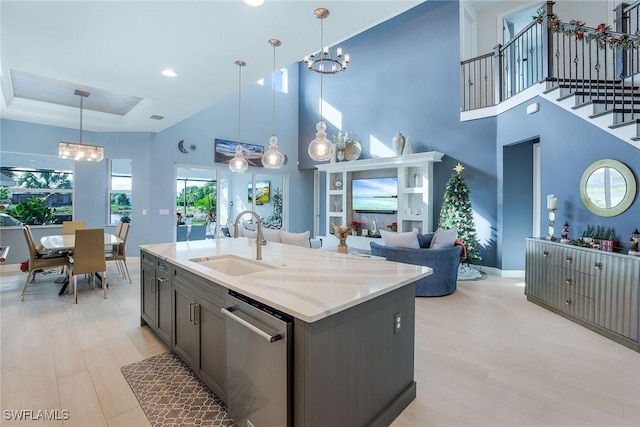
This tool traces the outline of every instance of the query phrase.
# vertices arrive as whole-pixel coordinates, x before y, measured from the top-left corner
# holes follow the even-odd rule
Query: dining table
[[[41,237],[40,242],[45,249],[52,251],[72,251],[75,246],[75,233],[73,234],[49,235]],[[104,232],[104,247],[122,244],[124,241],[115,235]],[[68,278],[65,278],[62,286],[59,292],[59,295],[63,295],[69,283]]]

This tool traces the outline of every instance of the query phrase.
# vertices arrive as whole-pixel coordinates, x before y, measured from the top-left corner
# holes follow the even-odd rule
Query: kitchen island
[[[430,268],[269,242],[263,251],[263,260],[255,261],[255,245],[245,238],[146,245],[141,247],[141,317],[194,371],[219,396],[227,402],[227,393],[226,318],[220,313],[227,303],[229,290],[292,317],[291,356],[286,362],[289,400],[287,424],[295,426],[386,426],[415,398],[414,365],[414,324],[415,310],[413,281],[431,274]],[[237,269],[245,265],[247,273]]]

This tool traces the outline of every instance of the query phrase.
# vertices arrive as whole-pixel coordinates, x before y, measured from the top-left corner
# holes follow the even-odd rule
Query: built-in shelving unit
[[[353,213],[351,205],[351,181],[356,173],[362,171],[378,171],[385,176],[398,176],[398,204],[397,219],[399,232],[409,231],[416,228],[423,233],[432,231],[433,215],[433,166],[435,162],[440,162],[444,154],[439,152],[433,151],[400,156],[331,163],[316,165],[319,170],[325,173],[326,185],[326,235],[330,234],[332,224],[347,224],[353,219]]]

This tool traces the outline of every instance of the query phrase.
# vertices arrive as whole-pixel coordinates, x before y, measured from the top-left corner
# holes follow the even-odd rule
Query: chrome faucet
[[[248,213],[252,215],[256,219],[257,223],[256,253],[256,260],[262,260],[262,246],[264,246],[268,243],[264,240],[262,230],[261,219],[259,215],[255,212],[251,210],[244,210],[238,214],[235,220],[234,225],[234,238],[238,238],[238,227],[239,219],[244,215]]]

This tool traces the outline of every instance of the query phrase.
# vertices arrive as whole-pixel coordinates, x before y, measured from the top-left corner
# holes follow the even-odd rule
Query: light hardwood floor
[[[437,426],[640,426],[640,354],[633,351],[526,301],[521,280],[489,276],[484,280],[459,283],[456,293],[444,298],[416,298],[416,346],[415,377],[418,384],[418,397],[394,423],[392,427]],[[70,296],[59,297],[50,280],[40,280],[29,292],[24,302],[20,302],[19,289],[25,274],[4,274],[0,277],[1,341],[1,426],[101,426],[136,427],[150,425],[120,371],[120,367],[168,350],[148,328],[139,326],[139,259],[131,258],[128,262],[134,284],[119,278],[115,266],[109,266],[109,299],[103,300],[101,291],[85,288],[79,292],[79,304],[74,305]],[[69,419],[65,421],[7,421],[4,410],[69,410]]]

